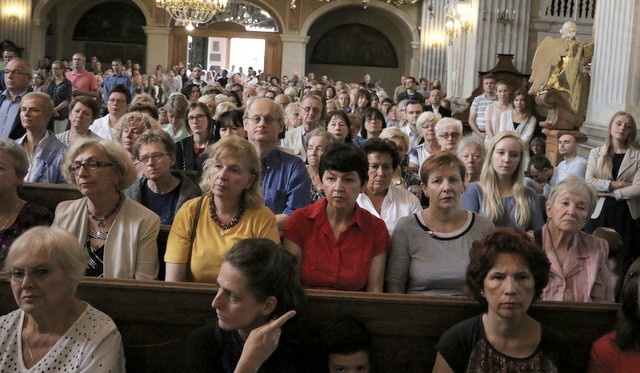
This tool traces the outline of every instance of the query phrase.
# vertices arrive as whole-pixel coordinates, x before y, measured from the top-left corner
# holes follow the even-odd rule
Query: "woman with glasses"
[[[152,129],[142,134],[135,143],[133,149],[133,154],[143,171],[142,173],[124,193],[128,197],[155,212],[160,218],[161,225],[171,225],[175,215],[184,202],[201,195],[200,188],[188,177],[177,171],[172,172],[172,167],[175,163],[175,144],[170,136],[160,129]]]
[[[0,365],[4,371],[19,372],[125,372],[125,358],[120,334],[111,318],[75,296],[75,291],[85,272],[87,259],[84,251],[72,235],[59,228],[37,227],[26,232],[13,243],[4,269],[10,282],[14,298],[19,309],[0,318]]]
[[[144,165],[138,165],[138,161],[133,153],[133,148],[136,141],[145,131],[152,129],[161,129],[160,125],[150,116],[146,114],[138,112],[131,112],[124,115],[118,122],[116,129],[116,138],[122,146],[127,152],[133,164],[137,166],[137,175],[140,175],[144,169]]]
[[[129,154],[118,144],[111,141],[92,139],[84,139],[73,145],[66,154],[63,169],[64,176],[69,183],[76,186],[85,197],[77,200],[60,202],[56,209],[54,224],[72,233],[89,255],[89,259],[85,274],[96,277],[152,280],[157,277],[159,268],[157,242],[160,219],[155,213],[138,203],[123,195],[123,191],[136,179],[136,170],[130,159]]]
[[[182,170],[187,170],[196,171],[198,175],[202,175],[203,163],[207,159],[206,148],[215,142],[215,123],[206,105],[200,102],[189,103],[186,112],[185,119],[187,122],[187,130],[191,135],[176,143],[176,161],[175,168]]]
[[[378,138],[382,130],[386,127],[386,123],[383,115],[381,111],[375,108],[367,107],[364,111],[362,117],[362,126],[360,132],[360,137],[367,140],[373,138]]]
[[[428,157],[432,155],[440,149],[440,145],[435,130],[436,123],[442,119],[441,114],[427,111],[419,115],[415,125],[419,129],[424,140],[424,143],[415,147],[409,151],[408,161],[409,160],[408,168],[417,173],[421,165]]]
[[[435,128],[435,134],[439,145],[441,150],[450,150],[455,151],[457,146],[460,141],[462,136],[463,130],[462,122],[456,119],[452,118],[443,118],[436,123]]]

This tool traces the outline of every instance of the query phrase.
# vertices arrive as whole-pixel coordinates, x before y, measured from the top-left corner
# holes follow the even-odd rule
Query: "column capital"
[[[290,34],[281,34],[280,36],[282,41],[285,43],[292,43],[305,44],[305,45],[309,42],[310,38],[310,37],[306,35]]]
[[[159,35],[169,35],[171,31],[172,27],[160,26],[144,26],[142,27],[146,35],[154,34]]]

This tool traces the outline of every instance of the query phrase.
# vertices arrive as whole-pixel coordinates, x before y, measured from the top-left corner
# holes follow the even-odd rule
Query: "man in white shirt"
[[[586,173],[587,163],[586,159],[577,155],[577,142],[574,136],[567,134],[560,136],[558,142],[558,153],[565,159],[557,165],[557,168],[567,171],[584,179]]]
[[[416,126],[417,120],[420,115],[423,111],[423,107],[421,103],[417,101],[413,100],[409,100],[406,105],[404,116],[405,121],[407,125],[400,129],[408,135],[410,140],[410,144],[409,149],[412,149],[420,144],[422,137],[420,130]]]

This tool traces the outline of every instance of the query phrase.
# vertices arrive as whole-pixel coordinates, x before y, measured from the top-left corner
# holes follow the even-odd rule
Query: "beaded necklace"
[[[221,229],[219,233],[222,238],[225,235],[227,230],[232,228],[236,226],[242,217],[245,210],[244,206],[241,206],[232,220],[227,224],[222,224],[217,214],[213,195],[210,199],[211,218]]]
[[[124,195],[120,194],[119,199],[117,203],[113,209],[105,216],[101,218],[93,215],[87,206],[87,212],[90,218],[98,223],[98,227],[103,228],[106,223],[107,220],[118,210],[122,203],[124,199]]]

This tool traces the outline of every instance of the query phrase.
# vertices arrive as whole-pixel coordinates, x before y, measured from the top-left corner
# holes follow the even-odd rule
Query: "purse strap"
[[[190,240],[188,256],[187,265],[187,281],[192,282],[195,280],[191,271],[191,266],[190,264],[192,256],[193,246],[196,234],[196,230],[198,223],[202,207],[203,201],[206,195],[204,193],[199,199],[191,231],[190,236]]]

